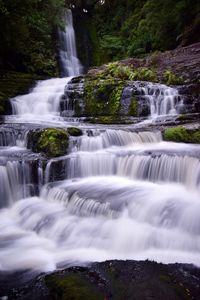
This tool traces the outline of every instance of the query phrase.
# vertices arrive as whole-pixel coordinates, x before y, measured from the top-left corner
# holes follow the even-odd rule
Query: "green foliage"
[[[117,60],[121,58],[121,53],[123,53],[123,38],[119,36],[114,36],[107,34],[105,35],[103,35],[100,41],[100,45],[104,53],[106,52],[107,61],[108,60]]]
[[[67,153],[68,141],[69,137],[68,133],[64,130],[59,128],[48,128],[37,132],[36,132],[34,137],[32,138],[36,141],[35,142],[33,146],[33,151],[36,152],[41,152],[47,156],[50,157],[55,157],[64,155]]]
[[[153,70],[146,68],[138,68],[140,69],[136,69],[130,74],[129,79],[134,81],[138,80],[143,81],[149,81],[154,82],[158,81],[158,79],[155,72]]]
[[[97,30],[99,34],[101,47],[104,54],[104,58],[108,61],[113,60],[118,60],[130,56],[139,56],[158,50],[165,50],[175,48],[177,44],[177,37],[179,36],[197,20],[200,15],[200,7],[198,1],[180,0],[175,1],[173,0],[143,0],[139,1],[135,0],[115,0],[111,1],[105,1],[104,5],[98,7],[94,13],[96,22]]]
[[[200,130],[189,130],[183,127],[176,127],[174,128],[169,128],[164,131],[164,140],[168,141],[179,142],[189,143],[200,144]]]
[[[53,34],[54,28],[61,25],[60,16],[63,10],[65,4],[64,0],[48,0],[44,1],[38,0],[0,0],[0,27],[4,29],[1,30],[0,37],[1,42],[0,47],[0,58],[4,66],[14,68],[18,70],[22,70],[40,74],[55,75],[56,71],[55,46],[53,39]]]
[[[183,82],[182,78],[178,77],[170,70],[166,70],[163,74],[163,79],[164,83],[166,83],[168,85],[176,85],[183,84]]]
[[[100,76],[103,78],[107,77],[108,78],[118,78],[122,80],[130,80],[134,81],[138,80],[143,81],[149,81],[154,82],[158,81],[158,79],[154,70],[147,68],[135,68],[128,66],[123,65],[118,63],[119,62],[115,62],[113,63],[109,63],[104,71],[100,73]]]
[[[121,65],[117,63],[111,63],[107,65],[108,71],[108,72],[111,76],[115,78],[119,78],[123,80],[127,80],[131,78],[130,77],[132,73],[131,69],[130,67]]]

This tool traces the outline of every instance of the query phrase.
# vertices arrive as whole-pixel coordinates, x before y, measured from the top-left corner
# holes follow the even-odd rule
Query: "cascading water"
[[[60,44],[59,54],[61,66],[61,74],[64,76],[77,76],[81,74],[83,69],[79,60],[77,56],[76,44],[75,40],[75,36],[73,24],[73,18],[71,10],[67,10],[64,15],[63,18],[65,29],[64,31],[59,30],[59,34]]]
[[[148,116],[152,119],[160,119],[160,117],[165,118],[171,116],[171,117],[176,115],[182,110],[183,106],[183,99],[179,93],[178,89],[174,87],[170,87],[163,84],[147,82],[139,81],[135,81],[127,84],[123,91],[121,99],[121,104],[120,113],[123,115],[127,115],[129,112],[129,108],[133,99],[137,100],[137,107],[138,105],[137,112],[138,116],[142,117],[144,116]]]
[[[199,252],[200,248],[200,146],[162,142],[162,132],[138,131],[137,127],[118,128],[95,125],[82,125],[83,136],[71,138],[68,155],[46,161],[26,148],[26,144],[23,140],[30,129],[58,126],[65,128],[71,125],[58,115],[64,89],[71,78],[57,78],[39,82],[29,94],[11,99],[13,111],[17,116],[7,116],[7,122],[12,119],[12,124],[1,125],[0,136],[0,175],[1,197],[0,222],[0,261],[0,270],[38,269],[47,271],[74,264],[111,259],[153,259],[157,261],[194,263],[200,266]],[[151,107],[151,117],[177,113],[180,100],[176,90],[165,86],[148,83],[136,83],[142,95]],[[76,57],[73,25],[71,12],[68,11],[65,16],[67,20],[66,32],[60,32],[60,38],[64,41],[60,55],[63,62],[63,70],[69,70],[65,74],[73,76],[80,73],[80,66]],[[73,107],[69,105],[64,108],[71,111]]]
[[[142,90],[150,105],[150,113],[151,117],[159,116],[160,115],[177,114],[177,105],[180,99],[179,100],[180,97],[176,88],[173,88],[165,86],[166,85],[148,83],[148,85],[142,88]]]

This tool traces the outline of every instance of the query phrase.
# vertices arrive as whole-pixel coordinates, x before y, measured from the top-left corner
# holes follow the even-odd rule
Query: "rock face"
[[[65,155],[68,151],[69,141],[70,136],[77,137],[83,135],[82,131],[78,128],[74,127],[70,127],[66,129],[67,130],[60,128],[48,128],[32,130],[29,131],[27,139],[28,140],[27,145],[28,148],[37,153],[41,153],[50,158],[52,157],[56,157]]]
[[[68,107],[68,115],[71,110],[71,115],[77,116],[97,118],[99,123],[117,123],[121,118],[128,117],[146,117],[152,114],[151,97],[159,94],[156,90],[162,90],[161,83],[176,89],[179,96],[175,100],[175,109],[180,114],[200,113],[200,43],[187,47],[181,48],[171,51],[151,55],[144,59],[135,59],[133,58],[91,69],[86,76],[74,78],[67,87],[61,105],[62,114],[65,115]],[[150,87],[150,82],[153,82]]]
[[[84,110],[84,84],[84,78],[81,76],[73,78],[72,78],[71,82],[67,85],[65,89],[65,93],[60,103],[60,107],[62,114],[62,116],[73,116],[74,114],[77,116],[82,115]]]
[[[181,47],[171,51],[167,51],[162,53],[156,53],[143,59],[135,59],[133,58],[122,61],[122,64],[131,66],[131,65],[135,66],[139,68],[144,67],[151,68],[151,67],[155,69],[158,76],[161,81],[162,77],[165,70],[170,70],[177,76],[181,77],[185,82],[189,83],[194,82],[199,83],[200,77],[200,42],[186,47]]]
[[[165,265],[154,262],[146,261],[107,261],[100,263],[95,263],[88,267],[75,267],[52,273],[47,275],[42,274],[35,279],[27,272],[20,272],[12,274],[2,273],[0,275],[1,288],[0,289],[0,297],[8,295],[8,299],[16,299],[24,300],[28,299],[47,300],[52,300],[56,299],[63,300],[83,300],[88,299],[100,300],[104,299],[111,300],[130,300],[134,299],[138,300],[149,299],[159,300],[157,299],[174,300],[190,299],[199,300],[200,284],[200,270],[192,265],[185,265],[177,264]]]

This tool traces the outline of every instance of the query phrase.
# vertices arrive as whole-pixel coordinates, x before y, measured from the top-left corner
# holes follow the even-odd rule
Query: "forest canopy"
[[[92,43],[85,48],[90,47],[96,58],[95,60],[98,64],[119,59],[135,56],[141,56],[156,51],[161,51],[174,48],[178,45],[185,45],[199,41],[200,23],[200,2],[196,0],[113,0],[12,0],[0,0],[0,68],[7,68],[16,69],[21,71],[32,72],[40,74],[55,75],[57,68],[56,58],[57,40],[57,28],[63,26],[61,17],[64,9],[71,8],[76,16],[78,11],[77,21],[81,18],[86,19],[86,29],[90,37],[88,41]],[[81,32],[79,32],[78,44],[78,48],[82,48],[81,41]],[[84,22],[82,22],[80,28]]]
[[[0,29],[1,27],[0,36],[0,64],[3,67],[14,67],[21,70],[26,70],[31,72],[51,74],[51,72],[55,72],[55,40],[53,37],[55,28],[62,25],[60,17],[65,6],[65,1],[63,0],[0,0]]]

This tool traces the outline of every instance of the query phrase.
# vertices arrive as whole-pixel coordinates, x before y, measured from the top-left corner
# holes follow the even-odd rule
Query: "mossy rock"
[[[89,282],[82,274],[70,273],[72,274],[62,275],[50,275],[46,276],[45,281],[46,284],[49,290],[51,298],[53,300],[59,299],[60,300],[89,300],[87,299],[94,300],[103,300],[104,296],[102,292],[96,287]]]
[[[40,152],[44,154],[48,157],[55,157],[64,155],[67,153],[68,145],[69,135],[64,129],[56,128],[49,128],[30,133],[29,138],[28,137],[30,146],[34,152]]]
[[[67,129],[67,133],[68,131],[69,135],[74,136],[79,136],[83,135],[83,133],[81,129],[75,127],[71,127]]]
[[[113,115],[117,115],[119,111],[120,107],[120,101],[122,93],[124,86],[124,82],[120,80],[107,78],[108,79],[94,78],[86,77],[84,88],[85,110],[85,115],[90,116]]]
[[[133,116],[136,117],[137,115],[138,109],[138,105],[137,100],[135,96],[133,96],[131,100],[131,102],[129,106],[128,116],[129,114],[129,116]]]
[[[163,136],[164,140],[169,141],[176,142],[191,143],[196,144],[200,144],[200,129],[194,130],[190,130],[180,126],[178,127],[165,129]]]

